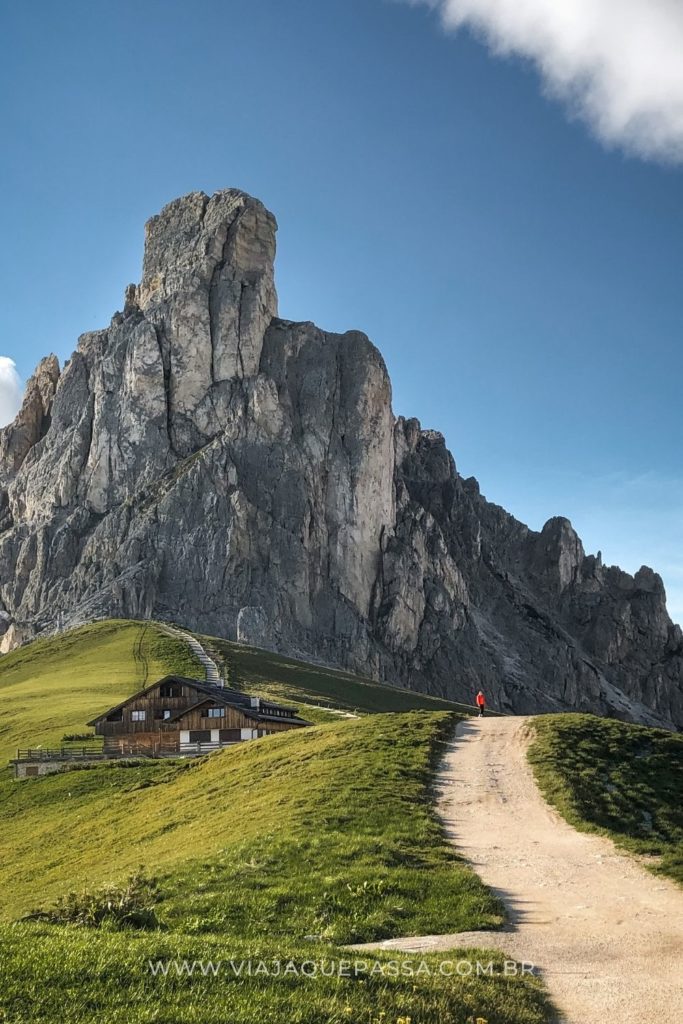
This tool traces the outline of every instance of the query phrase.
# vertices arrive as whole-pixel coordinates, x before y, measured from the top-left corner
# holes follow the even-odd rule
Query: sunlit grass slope
[[[60,747],[64,734],[88,732],[86,723],[98,713],[123,699],[147,683],[170,672],[196,676],[200,674],[200,668],[185,643],[162,632],[156,625],[122,620],[112,620],[91,625],[26,645],[0,658],[0,766],[21,746]]]
[[[494,961],[494,977],[464,977],[465,956],[473,967],[483,954],[458,951],[437,955],[373,954],[366,970],[355,975],[340,963],[354,964],[354,954],[310,942],[298,945],[267,940],[249,942],[205,936],[189,937],[175,933],[110,934],[67,928],[0,926],[0,1002],[3,1024],[261,1024],[476,1024],[547,1024],[551,1019],[541,986],[527,977],[502,977],[500,953],[484,954],[483,962]],[[148,965],[163,959],[195,966],[193,975],[152,976]],[[229,967],[230,959],[236,967],[251,963],[252,974],[243,966],[239,977]],[[218,967],[214,977],[210,964]]]
[[[301,1024],[406,1024],[461,1024],[481,1018],[492,1024],[544,1024],[550,1017],[542,990],[530,978],[458,976],[453,966],[463,954],[399,956],[416,973],[405,973],[395,954],[378,955],[390,971],[352,978],[255,975],[186,976],[152,977],[148,960],[220,961],[250,959],[257,965],[369,959],[339,948],[340,942],[488,927],[501,921],[497,902],[447,843],[434,814],[431,789],[436,765],[453,719],[445,713],[418,713],[373,715],[266,738],[190,762],[155,763],[132,767],[100,766],[18,783],[1,783],[0,886],[6,922],[37,906],[46,907],[69,889],[121,880],[142,864],[159,885],[158,932],[117,932],[48,924],[0,925],[0,1002],[7,1024],[92,1024],[152,1024],[261,1024],[285,1021]],[[489,954],[479,952],[471,960],[489,961]],[[445,960],[451,964],[443,975],[438,965]]]
[[[588,715],[568,714],[538,717],[534,723],[536,738],[530,749],[529,758],[539,785],[545,796],[573,826],[586,831],[597,831],[608,835],[621,846],[638,853],[660,857],[658,869],[683,883],[683,735]]]
[[[142,864],[160,879],[166,899],[163,916],[193,932],[221,932],[248,937],[263,934],[317,935],[338,941],[361,941],[401,934],[457,931],[494,925],[501,920],[495,900],[446,843],[432,811],[429,789],[432,768],[449,716],[414,712],[402,715],[368,716],[267,738],[190,762],[145,764],[136,768],[108,765],[17,783],[6,777],[0,788],[4,826],[0,835],[0,889],[4,894],[2,916],[15,917],[71,888],[120,880]]]
[[[8,1024],[225,1024],[407,1024],[463,1024],[480,1018],[492,1024],[544,1024],[550,1017],[542,988],[530,978],[461,976],[439,972],[441,957],[403,957],[397,974],[395,954],[379,954],[388,971],[352,978],[231,974],[155,977],[148,972],[149,959],[234,960],[300,965],[354,958],[338,944],[401,935],[491,927],[502,921],[499,904],[445,840],[433,809],[434,772],[453,714],[419,711],[365,715],[266,738],[195,760],[99,765],[21,782],[0,771],[0,1022]],[[161,633],[156,625],[109,621],[26,647],[0,661],[0,694],[5,752],[29,743],[58,744],[64,733],[80,732],[94,714],[165,672],[199,673],[185,646]],[[414,696],[244,648],[241,672],[244,687],[284,689],[292,700],[376,711],[403,708]],[[71,890],[122,883],[141,867],[156,884],[158,931],[112,930],[16,920],[36,908],[47,908]]]
[[[60,746],[64,735],[88,732],[86,723],[98,713],[115,704],[149,682],[173,672],[203,679],[203,669],[184,642],[164,632],[158,623],[107,620],[28,644],[0,658],[0,769],[17,748]],[[313,705],[362,712],[406,711],[417,708],[458,710],[459,705],[360,679],[350,674],[291,660],[268,652],[211,638],[202,638],[224,665],[229,682],[252,692],[276,698],[295,707],[310,721],[328,721],[338,717]]]

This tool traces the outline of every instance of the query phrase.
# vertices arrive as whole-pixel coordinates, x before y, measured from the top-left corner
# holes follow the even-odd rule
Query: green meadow
[[[358,958],[345,944],[397,936],[495,927],[504,921],[498,902],[445,839],[433,809],[434,773],[454,719],[452,711],[390,710],[397,691],[360,681],[351,702],[359,714],[234,747],[200,759],[80,767],[58,775],[15,782],[6,767],[0,774],[0,962],[0,1019],[3,1023],[202,1024],[262,1022],[419,1024],[540,1024],[551,1019],[544,992],[536,979],[504,976],[499,954],[452,952],[445,960],[475,959],[496,965],[490,978],[439,970],[440,957],[397,956],[372,954],[373,972],[306,976],[301,965]],[[197,673],[184,648],[153,627],[124,622],[100,624],[24,648],[0,662],[0,685],[6,753],[21,745],[55,745],[64,733],[77,733],[90,716],[164,672]],[[242,684],[286,687],[292,701],[334,704],[342,698],[339,679],[311,666],[298,687],[296,669],[267,655],[251,679],[242,666]],[[205,976],[202,966],[189,975],[181,964],[229,959],[270,964],[270,974]],[[136,892],[130,877],[144,878],[151,902],[125,919],[115,912],[119,892]],[[151,973],[149,960],[175,963],[167,976]],[[274,963],[293,965],[288,975],[273,974]],[[386,689],[389,709],[376,706]],[[365,686],[369,689],[362,709],[357,700]]]
[[[98,713],[117,703],[147,683],[173,671],[188,675],[198,675],[199,665],[183,642],[162,632],[156,625],[119,620],[89,625],[53,638],[35,641],[0,658],[0,764],[15,753],[17,748],[62,746],[63,736],[89,732],[86,723]]]
[[[530,749],[529,758],[538,784],[546,799],[576,828],[608,835],[619,847],[653,859],[649,866],[683,884],[683,735],[584,714],[565,714],[554,716],[542,716],[534,720],[535,740]]]
[[[357,714],[407,711],[419,709],[430,711],[446,710],[461,714],[473,714],[473,707],[433,696],[379,683],[336,669],[295,660],[276,653],[210,636],[198,636],[200,640],[224,669],[230,684],[249,692],[255,692],[299,705],[305,717],[305,705],[327,706],[331,708]]]

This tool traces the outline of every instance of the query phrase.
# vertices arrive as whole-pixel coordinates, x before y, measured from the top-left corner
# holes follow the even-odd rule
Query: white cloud
[[[15,361],[6,356],[0,356],[0,428],[13,420],[21,405],[23,390],[21,380],[17,372]]]
[[[426,4],[439,12],[446,28],[454,30],[466,26],[482,37],[497,54],[516,54],[531,60],[540,71],[549,92],[565,101],[572,113],[586,120],[600,140],[643,156],[668,161],[683,161],[683,0],[407,0],[412,3]]]

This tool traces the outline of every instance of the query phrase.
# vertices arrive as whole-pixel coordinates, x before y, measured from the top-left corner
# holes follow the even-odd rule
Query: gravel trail
[[[530,737],[529,719],[519,717],[474,719],[460,724],[440,770],[438,807],[450,839],[469,861],[485,883],[499,895],[508,909],[511,925],[503,932],[481,932],[391,940],[372,946],[410,951],[445,950],[464,945],[499,948],[517,959],[533,963],[540,972],[564,1022],[578,1024],[607,1021],[617,1024],[678,1024],[683,1018],[683,892],[673,883],[650,874],[635,858],[619,853],[609,839],[576,831],[553,811],[541,797],[525,757]]]

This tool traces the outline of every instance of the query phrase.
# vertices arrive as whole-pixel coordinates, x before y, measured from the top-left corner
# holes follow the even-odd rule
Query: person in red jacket
[[[479,717],[484,717],[484,715],[486,704],[486,700],[484,694],[480,689],[476,696],[476,703],[479,710]]]

